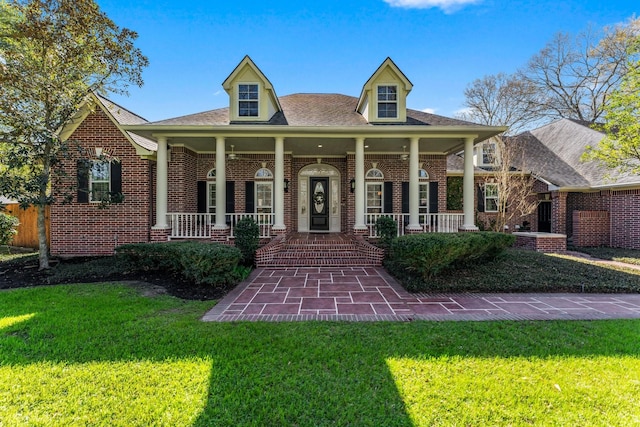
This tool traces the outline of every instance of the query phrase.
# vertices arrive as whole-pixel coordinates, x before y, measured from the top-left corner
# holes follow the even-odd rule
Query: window
[[[259,93],[258,84],[240,84],[238,88],[238,115],[241,117],[259,117]]]
[[[366,213],[383,213],[383,183],[368,182],[366,185]]]
[[[482,165],[493,165],[497,164],[497,151],[495,142],[486,142],[481,145]]]
[[[263,167],[256,172],[255,177],[256,178],[273,178],[273,173],[268,169]]]
[[[207,183],[208,187],[208,191],[207,212],[210,213],[216,213],[216,183],[215,181],[211,181]]]
[[[485,212],[498,212],[498,185],[496,184],[487,183],[485,186]]]
[[[384,178],[384,174],[380,170],[376,168],[371,168],[373,169],[368,170],[365,176],[366,176],[367,179],[382,179]]]
[[[419,183],[419,213],[424,214],[429,213],[429,182]]]
[[[256,213],[273,213],[273,182],[269,181],[270,182],[256,182],[255,187]]]
[[[92,161],[89,177],[89,194],[91,202],[100,202],[104,200],[109,200],[111,189],[110,181],[111,183],[111,165],[109,162],[97,161]]]
[[[397,86],[378,86],[377,100],[378,102],[378,118],[397,118]]]
[[[428,179],[429,177],[429,175],[427,171],[423,169],[419,169],[419,178],[424,179]]]

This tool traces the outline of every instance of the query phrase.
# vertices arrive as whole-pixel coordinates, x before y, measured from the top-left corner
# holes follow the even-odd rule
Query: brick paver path
[[[286,321],[319,320],[371,321],[445,320],[526,320],[640,318],[640,294],[409,294],[383,268],[364,267],[293,267],[282,269],[256,269],[247,280],[239,285],[203,317],[203,321]]]

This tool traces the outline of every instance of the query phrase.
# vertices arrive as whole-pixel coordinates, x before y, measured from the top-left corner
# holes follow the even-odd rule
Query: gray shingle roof
[[[282,112],[276,114],[267,124],[272,125],[309,126],[387,126],[383,124],[370,124],[356,110],[358,98],[339,94],[294,94],[278,98],[282,107]],[[229,125],[229,111],[227,107],[155,122],[151,124],[158,125],[209,125],[214,126]],[[452,126],[477,126],[477,124],[427,113],[415,110],[407,109],[407,121],[399,124],[409,125]],[[248,123],[242,122],[243,126]]]
[[[622,175],[605,167],[594,161],[584,162],[580,160],[587,146],[596,146],[605,135],[591,128],[584,123],[567,119],[560,119],[544,126],[508,139],[507,144],[517,144],[525,151],[524,164],[514,165],[519,168],[530,170],[537,175],[557,186],[564,187],[595,187],[618,184],[640,183],[640,177],[631,175]]]
[[[109,112],[118,123],[122,125],[132,125],[149,123],[146,119],[107,99],[96,94],[95,95],[98,100]],[[157,151],[157,143],[150,139],[138,135],[128,131],[126,133],[135,143],[148,150],[153,151]]]

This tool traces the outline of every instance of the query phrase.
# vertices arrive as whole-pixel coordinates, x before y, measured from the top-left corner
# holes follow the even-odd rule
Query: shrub
[[[213,285],[224,285],[234,283],[241,278],[237,267],[242,255],[238,249],[231,246],[211,243],[189,242],[171,242],[169,243],[144,243],[123,245],[117,248],[117,261],[130,270],[166,270],[175,272],[199,284],[203,283]]]
[[[19,225],[19,221],[16,217],[0,212],[0,245],[9,245],[17,232],[17,226]]]
[[[512,246],[516,237],[507,234],[490,232],[477,232],[475,233],[460,233],[442,234],[438,233],[420,234],[403,236],[392,241],[385,265],[390,272],[399,277],[405,277],[412,276],[416,279],[427,281],[446,269],[456,265],[473,264],[496,258],[505,248]]]
[[[242,255],[242,262],[246,265],[252,265],[254,261],[255,255],[259,245],[259,236],[260,232],[259,227],[253,218],[249,217],[242,218],[236,225],[234,230],[235,238],[235,245],[240,251]]]
[[[392,218],[387,216],[382,216],[377,219],[375,226],[376,228],[376,232],[379,237],[379,242],[380,246],[384,248],[388,248],[392,240],[397,237],[397,230],[398,226],[396,221]]]

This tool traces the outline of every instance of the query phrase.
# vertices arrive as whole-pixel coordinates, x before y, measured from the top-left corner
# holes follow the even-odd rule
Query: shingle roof
[[[356,110],[358,98],[339,94],[294,94],[278,98],[282,107],[282,112],[277,113],[266,125],[308,126],[387,126],[383,124],[370,124]],[[229,111],[227,107],[218,109],[174,118],[151,123],[155,125],[209,125],[214,126],[229,125]],[[477,124],[427,113],[415,110],[407,109],[407,121],[399,125],[452,126],[477,126]]]
[[[149,123],[146,119],[107,99],[96,94],[95,96],[99,101],[109,112],[118,123],[122,125],[132,125]],[[148,150],[153,151],[157,151],[157,143],[154,141],[128,131],[125,132],[135,143]]]
[[[640,177],[631,175],[623,175],[608,169],[594,161],[584,162],[580,160],[587,146],[596,146],[603,138],[604,134],[591,128],[585,123],[567,119],[561,119],[549,124],[508,139],[507,144],[518,144],[525,152],[524,160],[526,164],[514,165],[531,171],[537,175],[560,187],[596,187],[614,184],[639,183]]]

